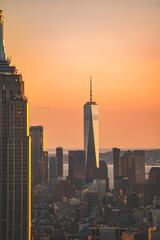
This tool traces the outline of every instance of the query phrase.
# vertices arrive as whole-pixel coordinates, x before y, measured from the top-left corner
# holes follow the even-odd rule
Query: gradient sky
[[[93,98],[99,105],[99,126],[100,148],[116,147],[125,148],[160,148],[160,0],[154,0],[69,0],[1,0],[0,8],[3,9],[5,29],[4,33],[7,54],[22,74],[25,82],[25,92],[29,99],[30,113],[30,125],[44,125],[46,140],[46,148],[54,148],[60,145],[66,148],[83,148],[83,104],[89,100],[89,81],[90,73],[93,77]]]

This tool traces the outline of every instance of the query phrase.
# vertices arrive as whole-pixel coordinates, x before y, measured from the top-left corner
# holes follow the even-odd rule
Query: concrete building
[[[10,61],[6,57],[4,45],[3,30],[3,17],[2,10],[0,10],[0,236],[1,240],[7,240],[11,239],[22,240],[31,240],[31,166],[30,145],[30,141],[28,123],[28,102],[24,93],[24,83],[20,74],[18,74],[15,67],[11,66]]]
[[[98,106],[95,101],[94,103],[92,100],[92,79],[89,81],[91,82],[90,87],[90,101],[85,104],[84,107],[84,148],[86,156],[86,179],[88,183],[94,179],[93,173],[94,175],[94,169],[99,168],[99,136],[98,117]]]

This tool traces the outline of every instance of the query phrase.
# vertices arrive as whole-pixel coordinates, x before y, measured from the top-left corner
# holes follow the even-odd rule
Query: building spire
[[[4,36],[3,21],[3,14],[1,9],[0,11],[0,61],[6,61],[6,59],[5,46],[4,41]]]
[[[92,76],[90,76],[90,103],[92,103]]]

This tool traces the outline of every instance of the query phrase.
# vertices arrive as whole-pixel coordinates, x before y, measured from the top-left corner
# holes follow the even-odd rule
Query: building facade
[[[49,161],[48,176],[48,181],[49,185],[55,185],[57,182],[57,162],[56,157],[52,156],[50,158],[49,156]]]
[[[90,102],[87,102],[84,106],[84,147],[86,158],[86,178],[87,182],[89,182],[93,180],[94,176],[94,170],[97,168],[99,168],[99,135],[98,116],[98,106],[95,101],[94,103],[92,100],[92,81],[91,79],[90,96]]]
[[[58,177],[62,177],[63,179],[63,148],[62,147],[58,147],[57,149],[56,147],[56,152],[57,166],[57,175]]]
[[[32,184],[35,185],[40,184],[42,183],[41,174],[42,163],[43,157],[44,143],[43,126],[31,126],[29,130],[31,138],[31,149],[32,167]]]
[[[76,188],[80,190],[82,185],[86,184],[85,183],[86,178],[85,163],[85,152],[81,150],[76,150],[78,151],[69,151],[69,179],[71,183],[72,184],[76,186]]]
[[[12,239],[21,240],[27,240],[31,239],[31,165],[30,142],[28,123],[28,102],[24,94],[24,83],[20,74],[18,74],[16,68],[10,64],[10,61],[6,59],[3,34],[3,17],[2,10],[0,10],[0,238],[3,240],[14,240]]]

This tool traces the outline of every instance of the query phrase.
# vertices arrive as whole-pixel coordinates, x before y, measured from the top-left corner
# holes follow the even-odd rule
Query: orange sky
[[[25,82],[25,92],[29,99],[30,115],[30,125],[44,125],[46,140],[46,148],[54,148],[60,145],[66,148],[83,148],[83,104],[89,100],[89,75],[93,75],[93,98],[99,105],[100,148],[107,148],[115,146],[122,148],[160,148],[160,0],[114,0],[110,1],[102,0],[33,0],[1,0],[1,8],[4,14],[5,40],[7,55],[12,57],[12,61],[22,74]]]

